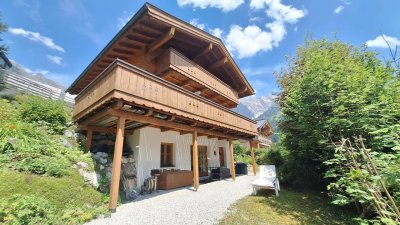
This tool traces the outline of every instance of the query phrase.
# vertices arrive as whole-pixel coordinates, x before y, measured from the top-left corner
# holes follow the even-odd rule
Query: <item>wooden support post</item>
[[[233,147],[232,138],[228,138],[229,145],[230,161],[230,168],[232,179],[235,180],[235,167],[234,162]]]
[[[125,120],[127,120],[123,117],[119,117],[117,125],[116,139],[115,142],[114,153],[112,171],[112,178],[110,192],[109,208],[111,212],[115,212],[117,204],[119,188],[120,179],[121,165],[123,146],[124,138]]]
[[[193,169],[194,179],[193,186],[196,191],[198,190],[199,186],[199,175],[198,158],[198,150],[197,135],[197,131],[194,131],[192,135],[192,139],[193,139],[192,143],[193,147],[192,146],[193,151],[193,155],[192,153],[193,159]]]
[[[93,131],[92,129],[88,129],[87,131],[86,146],[86,152],[90,152],[90,150],[92,145],[92,141]]]
[[[252,160],[253,174],[256,175],[256,164],[254,150],[254,145],[252,141],[248,142],[250,143],[251,156]]]

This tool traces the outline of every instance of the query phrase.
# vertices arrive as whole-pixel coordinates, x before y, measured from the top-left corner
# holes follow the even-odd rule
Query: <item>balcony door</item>
[[[219,153],[220,167],[226,167],[225,162],[225,152],[223,147],[219,147]]]
[[[199,177],[208,176],[208,163],[207,150],[207,146],[203,146],[199,145],[198,148],[198,156],[199,172]],[[191,145],[191,167],[193,171],[193,148]]]

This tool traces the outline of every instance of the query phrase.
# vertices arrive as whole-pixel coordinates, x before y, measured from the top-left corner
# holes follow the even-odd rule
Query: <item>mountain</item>
[[[18,64],[14,61],[11,60],[12,66],[9,70],[12,73],[40,82],[44,84],[45,84],[62,89],[66,89],[63,86],[52,80],[45,77],[46,76],[40,73],[34,74],[27,72],[25,68]]]
[[[238,107],[233,110],[234,111],[247,117],[252,119],[256,119],[257,118],[270,108],[275,105],[275,101],[276,95],[266,95],[264,96],[259,96],[261,97],[253,96],[247,97],[240,100],[240,105],[239,103]]]
[[[258,97],[256,96],[251,96],[240,100],[238,107],[232,110],[242,115],[255,120],[266,120],[270,123],[274,133],[271,137],[272,142],[275,143],[279,140],[278,118],[280,111],[279,107],[275,100],[277,96],[275,95],[267,95]]]

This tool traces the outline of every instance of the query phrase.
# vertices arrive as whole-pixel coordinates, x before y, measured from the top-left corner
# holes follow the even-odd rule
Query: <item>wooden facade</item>
[[[193,142],[194,188],[199,189],[199,183],[197,137],[204,136],[228,140],[231,174],[235,178],[232,140],[239,139],[253,142],[257,135],[257,123],[230,110],[237,106],[240,98],[254,94],[254,91],[222,43],[219,39],[197,28],[174,17],[149,4],[145,4],[139,11],[100,53],[68,89],[71,94],[77,94],[73,111],[73,118],[78,124],[81,131],[88,134],[87,148],[90,149],[92,133],[96,131],[116,133],[110,201],[110,209],[115,210],[118,194],[122,147],[125,134],[132,134],[136,130],[146,126],[157,127],[162,131],[175,130],[181,134],[192,133]]]

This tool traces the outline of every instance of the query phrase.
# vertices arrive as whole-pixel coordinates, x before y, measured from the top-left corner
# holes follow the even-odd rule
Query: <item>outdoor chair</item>
[[[260,169],[259,174],[259,178],[252,183],[253,190],[253,194],[256,195],[258,191],[258,190],[265,189],[274,189],[275,191],[276,196],[279,196],[280,187],[278,178],[277,178],[275,165],[262,165],[258,168]]]

